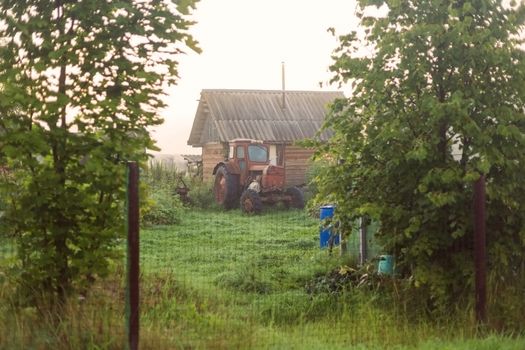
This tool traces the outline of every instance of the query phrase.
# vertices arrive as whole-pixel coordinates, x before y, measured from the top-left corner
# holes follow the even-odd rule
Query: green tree
[[[155,147],[147,128],[162,122],[157,112],[163,107],[163,88],[177,81],[177,57],[185,47],[199,51],[188,30],[192,23],[186,18],[197,0],[174,1],[136,0],[103,1],[93,0],[22,1],[6,0],[0,3],[0,110],[12,112],[3,114],[0,123],[0,147],[10,174],[2,183],[3,195],[10,200],[4,219],[16,240],[19,263],[14,267],[22,290],[28,294],[42,292],[45,296],[64,300],[75,288],[86,288],[96,278],[107,274],[110,261],[123,230],[123,207],[126,160],[145,161],[147,150]]]
[[[489,269],[492,281],[514,281],[522,274],[525,254],[525,183],[522,178],[525,161],[525,58],[519,35],[524,26],[525,8],[512,3],[505,8],[501,1],[487,0],[456,1],[448,0],[410,1],[406,0],[359,0],[358,4],[359,30],[339,37],[339,46],[334,52],[333,81],[352,86],[352,97],[333,103],[325,127],[335,131],[328,143],[319,147],[319,154],[327,154],[333,162],[320,179],[321,197],[333,199],[347,219],[367,215],[381,222],[378,236],[386,251],[395,254],[397,270],[402,276],[409,277],[437,304],[444,305],[471,295],[473,280],[472,184],[483,173],[487,179]]]

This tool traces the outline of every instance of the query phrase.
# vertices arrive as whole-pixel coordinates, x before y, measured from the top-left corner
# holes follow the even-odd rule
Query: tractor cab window
[[[266,147],[259,145],[249,145],[248,148],[248,154],[250,161],[257,162],[267,162],[268,160],[268,151]]]
[[[244,150],[244,146],[237,146],[236,149],[236,156],[238,160],[238,164],[240,168],[241,171],[244,171],[246,167],[245,154]]]
[[[236,155],[238,159],[243,159],[245,158],[244,151],[244,147],[242,146],[237,146],[236,151]]]

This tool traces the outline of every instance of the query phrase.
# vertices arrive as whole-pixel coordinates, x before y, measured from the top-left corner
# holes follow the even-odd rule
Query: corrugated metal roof
[[[327,105],[337,98],[344,98],[343,92],[303,91],[285,91],[285,109],[282,108],[282,91],[278,90],[202,90],[200,102],[198,106],[188,144],[194,146],[201,146],[208,142],[227,142],[233,139],[240,138],[259,139],[270,142],[290,142],[314,136],[321,126],[327,111]],[[216,130],[206,130],[209,126]]]

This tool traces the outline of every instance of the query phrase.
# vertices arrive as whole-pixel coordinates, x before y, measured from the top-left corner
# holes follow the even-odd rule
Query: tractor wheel
[[[296,186],[288,188],[285,192],[285,194],[291,197],[290,201],[288,201],[285,203],[287,207],[302,209],[305,207],[304,195],[302,191],[302,190],[297,187],[294,187]]]
[[[241,196],[240,201],[241,208],[244,213],[251,214],[259,214],[262,210],[262,202],[259,194],[255,191],[248,189],[243,192]]]
[[[222,166],[217,169],[215,177],[214,190],[215,199],[218,204],[222,206],[226,209],[231,209],[237,206],[238,202],[238,195],[239,179],[237,175],[231,174],[228,171],[225,166]]]

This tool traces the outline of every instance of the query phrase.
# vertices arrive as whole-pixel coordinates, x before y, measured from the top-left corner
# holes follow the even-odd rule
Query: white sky
[[[200,148],[187,147],[187,142],[202,89],[281,89],[281,61],[286,63],[286,90],[337,90],[337,86],[329,86],[328,82],[333,75],[327,70],[331,62],[331,53],[337,46],[337,40],[326,30],[333,26],[338,34],[346,34],[356,26],[357,20],[354,15],[355,9],[355,0],[201,0],[192,16],[198,23],[189,30],[199,43],[203,54],[189,53],[180,57],[179,74],[181,78],[178,85],[169,89],[168,106],[162,113],[165,123],[154,131],[153,136],[161,149],[160,153],[200,154]],[[323,88],[318,84],[323,81]]]

